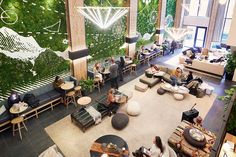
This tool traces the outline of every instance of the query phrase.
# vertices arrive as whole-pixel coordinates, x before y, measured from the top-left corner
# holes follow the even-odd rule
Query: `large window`
[[[189,16],[207,16],[207,11],[209,3],[209,0],[191,0],[189,6]]]
[[[226,5],[227,5],[225,13],[224,24],[222,33],[221,37],[221,41],[222,43],[226,43],[226,41],[227,41],[230,28],[233,14],[235,2],[235,0],[228,0]]]

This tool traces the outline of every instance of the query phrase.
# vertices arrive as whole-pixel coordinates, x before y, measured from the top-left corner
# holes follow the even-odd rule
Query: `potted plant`
[[[227,57],[227,61],[225,69],[226,75],[226,79],[231,80],[232,80],[236,66],[236,53],[235,52],[227,54],[226,59]]]
[[[227,125],[227,132],[232,133],[230,134],[236,135],[236,107],[235,103],[234,103],[231,111]],[[225,105],[225,108],[224,106],[225,111],[227,111],[229,103],[231,102],[231,99],[234,94],[236,91],[236,87],[233,87],[227,90],[225,90],[226,95],[224,96],[220,96],[219,99],[223,101],[224,101]]]
[[[81,85],[83,95],[88,95],[89,92],[92,92],[94,84],[93,79],[89,77],[88,78],[87,80],[81,80],[80,83],[80,87]]]

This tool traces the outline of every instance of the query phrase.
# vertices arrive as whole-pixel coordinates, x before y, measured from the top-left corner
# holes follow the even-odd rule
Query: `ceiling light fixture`
[[[190,33],[190,31],[193,31],[191,29],[179,28],[175,28],[173,27],[169,28],[171,27],[167,28],[169,27],[165,28],[165,31],[176,41],[180,40],[181,39],[186,35]]]
[[[85,17],[95,24],[96,25],[102,29],[106,29],[112,25],[114,23],[128,12],[129,8],[127,7],[78,7],[78,11]]]
[[[150,0],[143,0],[141,1],[147,5],[152,1]]]

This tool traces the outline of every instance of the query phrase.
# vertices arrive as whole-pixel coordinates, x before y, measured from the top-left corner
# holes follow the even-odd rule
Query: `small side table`
[[[86,106],[87,105],[91,102],[91,98],[87,96],[86,96],[79,98],[77,101],[78,104],[82,106]]]
[[[135,73],[133,74],[137,75],[136,69],[137,65],[135,64],[131,64],[131,70],[130,74]]]
[[[20,113],[21,113],[25,111],[28,107],[28,104],[24,102],[20,102],[16,104],[12,104],[14,105],[9,109],[11,110],[9,110],[11,114],[17,114],[19,117]]]
[[[24,123],[24,118],[20,116],[20,117],[15,118],[12,120],[11,121],[11,122],[13,126],[13,137],[15,135],[15,131],[17,131],[18,129],[20,138],[22,141],[21,127],[22,129],[21,124],[22,122],[23,128],[25,128],[26,131],[28,131],[25,124]],[[15,125],[17,125],[17,128],[15,128]]]

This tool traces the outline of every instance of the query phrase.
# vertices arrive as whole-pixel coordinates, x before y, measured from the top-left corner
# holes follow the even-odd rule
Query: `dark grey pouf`
[[[111,122],[113,127],[114,128],[118,130],[121,130],[126,127],[129,121],[129,119],[128,115],[127,115],[123,113],[116,113],[112,118]]]
[[[167,92],[162,88],[158,88],[157,91],[158,94],[161,95],[165,94]]]

